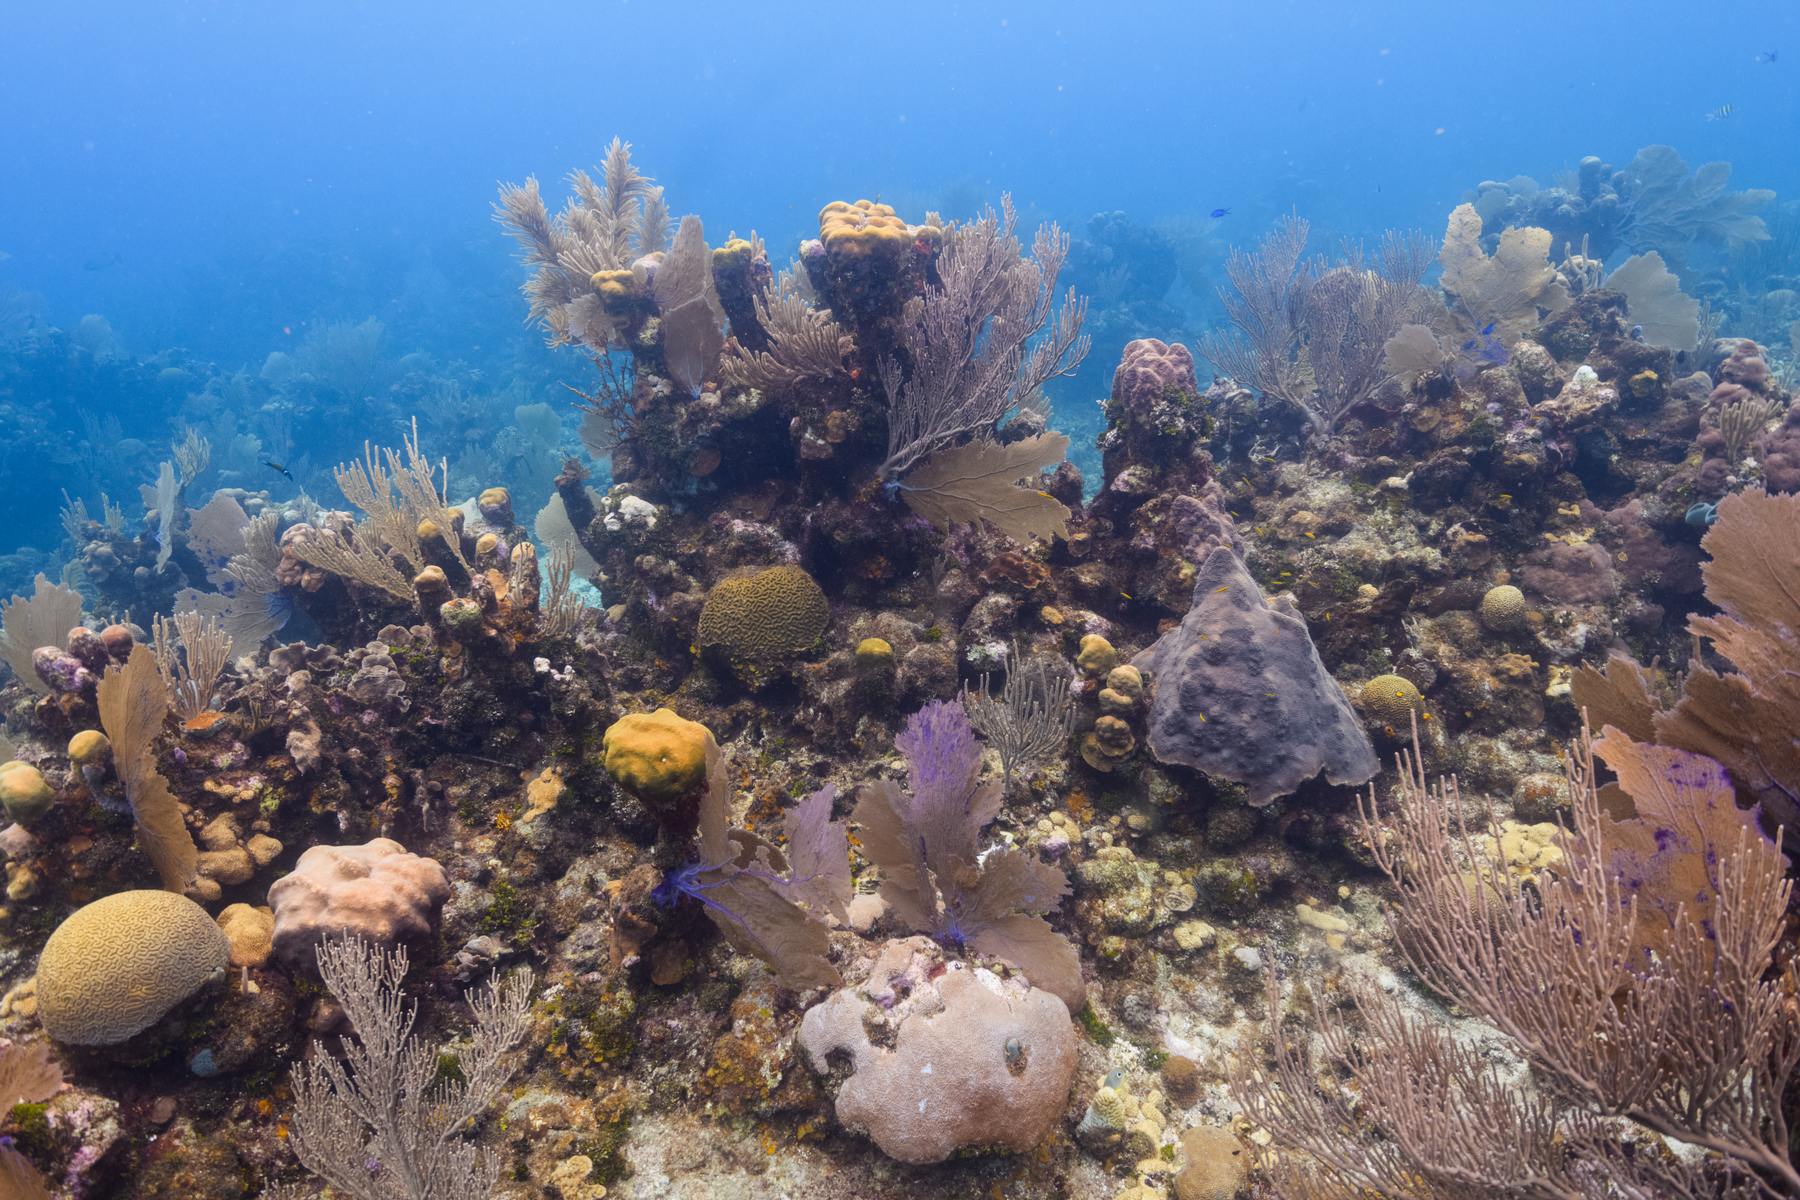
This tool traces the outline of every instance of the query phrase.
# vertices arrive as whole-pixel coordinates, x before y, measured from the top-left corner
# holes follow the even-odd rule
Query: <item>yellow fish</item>
[[[1229,590],[1231,585],[1224,585],[1215,590],[1214,594],[1219,594]]]
[[[1705,115],[1706,121],[1723,120],[1729,118],[1732,114],[1734,110],[1732,104],[1724,104],[1712,112]]]

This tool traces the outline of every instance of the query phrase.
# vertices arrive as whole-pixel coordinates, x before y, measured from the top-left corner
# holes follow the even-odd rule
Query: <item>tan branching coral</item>
[[[414,592],[408,577],[391,560],[398,557],[413,575],[430,565],[421,540],[433,530],[459,564],[470,571],[458,537],[463,517],[439,492],[436,477],[440,466],[432,464],[420,451],[415,418],[411,439],[405,439],[406,462],[393,449],[377,449],[365,442],[365,460],[337,467],[333,474],[346,498],[364,511],[366,517],[344,536],[323,528],[315,541],[295,541],[290,548],[299,560],[410,601]],[[448,466],[441,464],[447,485]]]
[[[209,468],[211,461],[211,443],[196,430],[189,428],[182,442],[173,446],[173,455],[179,474],[181,487],[186,488]]]
[[[661,190],[632,166],[629,145],[615,138],[609,147],[599,185],[584,171],[573,171],[568,180],[577,195],[553,218],[541,198],[538,181],[529,177],[524,185],[503,185],[494,217],[522,243],[524,263],[539,268],[522,289],[530,302],[530,318],[540,320],[551,345],[580,343],[602,353],[613,339],[613,325],[600,299],[598,274],[629,269],[633,257],[661,251],[666,245],[670,220]]]
[[[153,620],[156,661],[171,703],[183,722],[190,721],[209,709],[218,678],[228,662],[232,639],[217,619],[194,611],[178,612],[168,621],[159,615]]]
[[[877,473],[885,483],[899,479],[936,450],[965,435],[986,436],[1016,403],[1051,379],[1076,372],[1091,342],[1081,331],[1088,303],[1070,288],[1058,307],[1056,284],[1070,241],[1052,222],[1038,228],[1030,257],[1022,257],[1015,209],[1009,196],[1003,196],[1001,214],[988,210],[947,239],[937,265],[942,284],[906,304],[904,340],[911,366],[905,371],[892,355],[882,365],[881,380],[889,402],[888,456]],[[834,235],[837,240],[856,235],[847,232]]]
[[[1236,332],[1204,336],[1197,344],[1202,355],[1238,382],[1298,407],[1317,431],[1330,435],[1340,417],[1404,372],[1384,357],[1384,347],[1421,308],[1419,281],[1429,266],[1429,244],[1418,234],[1387,233],[1373,262],[1366,263],[1361,245],[1346,243],[1340,263],[1330,266],[1324,257],[1303,258],[1310,225],[1292,215],[1251,254],[1234,248],[1226,269],[1233,288],[1219,292]]]
[[[571,586],[575,562],[575,547],[571,540],[563,540],[551,549],[548,577],[548,594],[542,617],[542,632],[549,637],[570,637],[579,629],[581,619],[587,607]]]
[[[1779,402],[1755,397],[1749,397],[1722,407],[1717,414],[1718,429],[1724,441],[1724,454],[1727,462],[1734,465],[1742,460],[1754,437],[1762,432],[1770,419],[1778,414]]]
[[[806,377],[826,379],[845,373],[843,360],[853,349],[853,340],[846,331],[826,314],[814,309],[802,295],[793,271],[783,271],[774,289],[759,294],[754,301],[756,319],[770,338],[769,350],[750,353],[733,338],[722,366],[726,379],[735,385],[766,390],[788,386]]]

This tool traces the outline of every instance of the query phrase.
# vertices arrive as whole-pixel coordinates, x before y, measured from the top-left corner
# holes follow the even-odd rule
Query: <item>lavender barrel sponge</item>
[[[1289,596],[1267,603],[1239,557],[1223,546],[1208,554],[1197,576],[1193,602],[1182,623],[1132,660],[1132,665],[1156,678],[1148,722],[1148,744],[1157,761],[1191,766],[1209,775],[1246,784],[1252,805],[1263,806],[1321,772],[1333,784],[1359,784],[1372,778],[1379,768],[1375,753],[1348,699],[1325,668]]]

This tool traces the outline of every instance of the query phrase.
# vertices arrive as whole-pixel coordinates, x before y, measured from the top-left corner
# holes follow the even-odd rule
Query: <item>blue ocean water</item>
[[[1732,186],[1796,194],[1800,20],[1791,4],[1737,4],[1725,20],[1700,5],[1386,3],[924,5],[907,7],[609,2],[592,4],[12,4],[0,7],[0,179],[0,400],[8,406],[4,541],[56,558],[64,487],[98,513],[101,490],[136,514],[135,493],[186,428],[211,428],[221,483],[257,488],[283,482],[257,465],[277,453],[304,463],[296,482],[335,503],[328,468],[370,439],[393,445],[427,394],[458,399],[429,435],[453,461],[467,444],[492,450],[519,405],[552,404],[574,446],[565,382],[584,383],[585,359],[547,349],[525,318],[515,244],[490,220],[497,182],[539,177],[554,209],[569,169],[594,166],[619,135],[679,214],[699,213],[715,245],[730,231],[761,233],[779,267],[816,228],[817,209],[830,200],[882,199],[916,222],[928,208],[960,218],[1010,192],[1027,227],[1047,218],[1103,250],[1104,230],[1162,230],[1176,268],[1146,280],[1099,279],[1106,262],[1077,250],[1066,278],[1121,311],[1092,325],[1101,342],[1079,376],[1053,390],[1061,425],[1088,443],[1123,338],[1200,331],[1217,322],[1223,258],[1293,211],[1312,221],[1314,249],[1403,227],[1440,236],[1448,211],[1481,181],[1530,174],[1543,184],[1590,153],[1618,166],[1649,143],[1673,145],[1689,162],[1730,161]],[[380,384],[361,405],[284,414],[264,364],[341,325],[363,326]],[[51,367],[20,354],[27,330],[63,329],[90,359]],[[160,387],[115,382],[127,363],[157,366]],[[234,426],[260,447],[232,458],[220,440]]]

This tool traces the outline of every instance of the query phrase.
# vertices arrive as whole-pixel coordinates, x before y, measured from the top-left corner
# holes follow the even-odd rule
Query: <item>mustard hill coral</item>
[[[82,1045],[108,1045],[122,1042],[153,1024],[224,969],[230,956],[231,941],[198,904],[186,897],[160,890],[135,890],[104,897],[76,911],[49,937],[39,962],[37,982],[38,1013],[47,1031],[58,1041]]]
[[[604,735],[604,767],[625,791],[659,809],[698,789],[706,777],[706,748],[709,735],[705,726],[684,719],[670,709],[663,708],[648,714],[629,714],[610,726]]]

